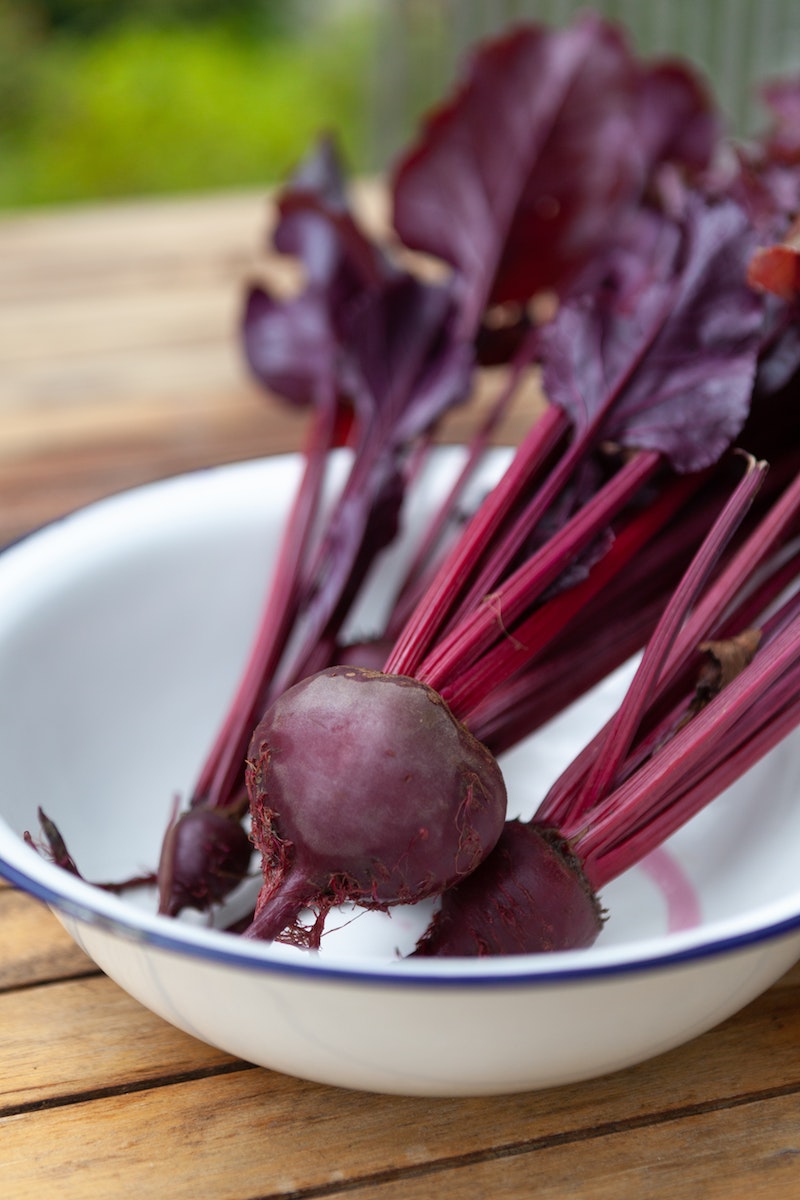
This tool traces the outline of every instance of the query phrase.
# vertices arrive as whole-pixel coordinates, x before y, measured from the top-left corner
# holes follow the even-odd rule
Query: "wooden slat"
[[[254,192],[214,198],[81,208],[0,219],[0,544],[82,504],[137,483],[223,461],[294,448],[303,434],[298,418],[278,406],[267,433],[265,418],[266,400],[248,377],[239,345],[237,324],[245,283],[263,256],[268,209],[265,195]]]
[[[0,1113],[110,1089],[118,1090],[191,1072],[207,1071],[235,1061],[230,1056],[180,1032],[137,1003],[110,980],[100,975],[0,995]]]
[[[788,1096],[691,1115],[656,1126],[620,1130],[576,1142],[556,1139],[556,1144],[530,1147],[515,1153],[426,1173],[402,1173],[387,1183],[376,1182],[337,1194],[356,1200],[458,1200],[467,1196],[514,1200],[530,1196],[540,1200],[558,1200],[581,1197],[590,1200],[742,1200],[794,1200],[800,1193],[800,1147],[798,1143],[798,1109],[796,1096]]]
[[[457,1160],[523,1156],[513,1173],[513,1187],[533,1169],[531,1151],[560,1145],[554,1157],[570,1152],[586,1155],[615,1129],[629,1130],[632,1154],[642,1127],[663,1125],[665,1139],[704,1110],[723,1109],[735,1114],[746,1100],[753,1109],[774,1094],[786,1094],[796,1122],[800,1092],[800,987],[792,982],[767,994],[733,1019],[688,1046],[631,1070],[576,1086],[492,1099],[440,1100],[373,1096],[318,1086],[262,1070],[239,1072],[10,1116],[0,1121],[0,1176],[19,1200],[57,1191],[64,1200],[112,1195],[115,1180],[123,1179],[131,1194],[144,1198],[164,1196],[164,1181],[153,1155],[153,1137],[170,1163],[170,1200],[198,1195],[197,1157],[202,1148],[202,1178],[209,1195],[244,1198],[331,1187],[340,1182],[399,1174],[409,1188],[416,1173],[436,1168],[436,1195],[496,1195],[492,1185],[482,1188],[479,1174],[474,1192],[451,1180],[449,1193],[439,1188],[448,1181],[437,1172]],[[73,1018],[70,1035],[78,1040],[63,1050],[74,1070],[96,1052],[108,1053],[108,1038],[94,1038],[89,1017]],[[618,1157],[617,1197],[641,1197],[641,1174],[635,1169],[626,1184],[621,1164],[640,1160]],[[55,1038],[36,1053],[34,1031],[29,1030],[32,1077],[59,1051]],[[777,1152],[777,1142],[760,1124],[753,1128],[764,1157]],[[720,1151],[727,1149],[726,1125],[712,1127]],[[49,1148],[46,1156],[36,1156],[36,1145]],[[388,1194],[423,1196],[421,1190]],[[95,983],[85,992],[103,993]]]
[[[213,281],[203,286],[165,287],[153,295],[144,290],[125,294],[115,290],[104,296],[102,291],[74,298],[68,308],[56,297],[37,297],[26,303],[17,303],[3,311],[0,326],[0,357],[5,364],[35,360],[40,356],[42,343],[48,347],[48,357],[70,359],[89,354],[115,352],[153,345],[202,345],[210,338],[217,342],[229,333],[238,312],[239,290],[237,286],[222,288]]]
[[[214,440],[215,426],[223,427],[236,419],[249,421],[255,439],[271,408],[245,377],[232,348],[210,343],[191,352],[185,347],[152,348],[145,358],[135,353],[91,356],[90,360],[68,363],[59,360],[15,366],[5,373],[19,399],[15,408],[8,406],[0,415],[3,434],[0,462],[13,466],[22,455],[56,451],[67,457],[75,447],[101,455],[104,442],[115,441],[122,447],[144,439],[152,446],[170,439],[176,443],[204,439],[207,453],[218,449]],[[282,408],[278,410],[278,425],[287,415]]]
[[[13,987],[26,986],[37,982],[97,973],[97,967],[74,942],[48,909],[36,900],[13,889],[5,887],[0,892],[0,992]]]
[[[256,261],[266,243],[270,211],[265,190],[248,192],[92,206],[88,205],[9,215],[0,218],[0,304],[15,305],[37,299],[60,298],[71,300],[80,295],[153,290],[176,281],[227,279]]]
[[[261,271],[275,215],[266,188],[227,193],[57,208],[45,211],[0,216],[0,309],[33,300],[62,298],[73,302],[74,297],[148,291],[156,297],[160,288],[217,280],[221,284]],[[387,202],[383,190],[372,181],[358,182],[353,189],[361,220],[366,228],[376,233],[387,229]],[[270,263],[271,276],[286,284],[297,278],[297,270],[287,259]]]

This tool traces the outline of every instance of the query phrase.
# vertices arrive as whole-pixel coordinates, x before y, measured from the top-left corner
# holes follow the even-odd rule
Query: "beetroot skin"
[[[585,948],[595,941],[603,925],[603,911],[578,861],[555,831],[514,820],[508,822],[495,848],[476,872],[443,895],[441,907],[414,952],[418,956],[469,956],[522,954]]]
[[[159,912],[174,917],[185,908],[194,908],[203,911],[223,901],[247,874],[252,854],[252,846],[241,823],[241,813],[230,813],[205,807],[199,807],[188,811],[172,821],[163,842],[158,874],[159,896]]]
[[[332,906],[347,900],[374,908],[413,902],[442,892],[478,866],[495,845],[503,829],[506,812],[506,790],[500,768],[492,755],[453,715],[436,691],[414,679],[343,665],[322,671],[288,689],[269,707],[252,737],[247,766],[253,841],[261,854],[264,881],[248,936],[272,939],[278,937],[311,947],[318,946],[325,915]],[[318,919],[310,930],[297,924],[298,913],[306,906],[316,910]]]

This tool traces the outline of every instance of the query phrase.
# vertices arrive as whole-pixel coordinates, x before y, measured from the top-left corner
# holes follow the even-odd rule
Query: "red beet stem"
[[[631,833],[648,828],[647,844],[652,847],[661,843],[667,834],[699,810],[688,803],[675,810],[675,795],[690,793],[695,782],[707,773],[709,763],[725,764],[771,717],[781,714],[800,684],[798,649],[800,642],[800,616],[795,616],[770,642],[759,649],[749,669],[744,670],[615,791],[583,817],[562,826],[562,831],[582,860],[588,877],[597,889],[638,859],[624,848]],[[710,787],[693,794],[698,801],[709,794]]]
[[[642,552],[654,536],[681,508],[696,491],[700,482],[695,476],[675,478],[654,503],[635,513],[616,535],[610,548],[592,568],[587,578],[551,598],[477,659],[475,663],[441,688],[443,697],[479,737],[483,737],[483,725],[494,698],[502,695],[502,683],[520,671],[551,646],[554,640],[629,563],[634,556]],[[631,652],[642,644],[638,637]],[[616,654],[614,666],[621,661]]]
[[[203,804],[222,808],[244,790],[244,760],[252,731],[268,699],[270,686],[295,615],[295,602],[303,559],[312,526],[318,511],[328,457],[335,435],[338,409],[334,398],[316,408],[305,451],[303,475],[284,529],[284,533],[269,591],[246,667],[234,698],[196,781],[191,802],[192,807]]]
[[[387,638],[396,641],[432,583],[436,549],[441,544],[448,523],[453,517],[464,489],[489,446],[491,438],[516,396],[522,374],[529,367],[535,351],[536,329],[530,331],[508,368],[507,378],[494,399],[484,420],[470,437],[466,459],[457,477],[436,514],[427,526],[414,553],[385,631]]]
[[[499,639],[514,635],[515,623],[567,566],[612,520],[654,474],[660,463],[660,457],[656,452],[644,451],[631,458],[578,513],[479,605],[446,637],[418,667],[417,676],[438,690],[443,691],[451,681],[456,679]],[[480,702],[481,696],[472,696],[471,707]],[[456,702],[456,711],[461,714]]]
[[[454,607],[458,602],[481,547],[491,544],[522,492],[530,486],[569,427],[568,419],[561,409],[551,405],[528,431],[505,474],[480,507],[446,558],[427,593],[416,606],[412,618],[398,638],[393,652],[386,665],[387,672],[403,675],[414,675],[422,658],[435,639],[442,625],[450,619]]]
[[[797,512],[800,507],[800,478],[797,478],[778,498],[717,578],[698,600],[667,648],[657,680],[659,695],[665,695],[689,662],[694,662],[699,644],[713,636],[724,636],[724,632],[717,632],[719,620],[735,602],[736,627],[729,625],[729,632],[752,625],[764,610],[765,605],[780,587],[789,583],[796,575],[796,567],[790,563],[786,571],[778,569],[762,591],[754,590],[751,605],[739,601],[737,595],[752,578],[755,571],[786,537],[797,520]],[[537,819],[560,826],[577,820],[600,798],[587,782],[594,765],[607,750],[612,726],[619,717],[614,717],[576,757],[550,790],[537,811]],[[644,706],[640,701],[640,724]]]
[[[590,809],[606,795],[630,747],[647,705],[681,627],[733,535],[739,527],[763,481],[766,465],[749,458],[744,477],[724,508],[667,604],[661,619],[648,642],[634,677],[619,708],[606,732],[603,746],[583,786],[583,809]]]
[[[620,567],[595,595],[593,582],[607,571],[605,558],[594,564],[589,578],[575,585],[575,590],[585,589],[586,601],[574,616],[523,669],[504,679],[501,667],[494,688],[465,718],[475,733],[497,754],[514,746],[628,660],[645,645],[663,611],[664,599],[680,580],[683,566],[700,544],[721,504],[716,485],[703,491],[703,478],[695,475],[674,476],[654,502],[636,511],[624,524],[615,527],[615,535],[607,556]],[[541,607],[571,605],[571,588]],[[492,648],[491,655],[502,654],[509,641]]]

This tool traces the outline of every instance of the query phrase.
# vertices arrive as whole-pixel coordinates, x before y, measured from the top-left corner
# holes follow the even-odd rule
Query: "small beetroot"
[[[416,948],[415,956],[481,956],[489,954],[533,953],[590,947],[603,926],[603,909],[582,870],[581,863],[557,832],[532,823],[528,824],[510,820],[490,855],[476,872],[446,893],[441,906]]]
[[[185,907],[203,911],[224,900],[246,875],[252,855],[252,846],[241,822],[241,812],[231,812],[199,806],[173,818],[164,838],[157,879],[159,890],[159,912],[175,917]]]
[[[247,779],[253,822],[252,838],[262,855],[263,885],[248,936],[269,939],[278,937],[313,948],[318,947],[325,916],[331,907],[347,900],[380,909],[437,895],[473,870],[491,850],[503,830],[507,792],[495,757],[455,718],[436,692],[414,679],[353,667],[329,668],[291,687],[271,705],[254,733],[248,758]],[[297,917],[306,906],[317,910],[317,919],[310,929],[300,926]]]

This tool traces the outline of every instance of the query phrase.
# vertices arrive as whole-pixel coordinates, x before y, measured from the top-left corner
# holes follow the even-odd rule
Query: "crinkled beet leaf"
[[[763,304],[746,282],[746,265],[754,241],[744,213],[734,202],[707,203],[698,195],[690,195],[677,244],[677,228],[667,216],[646,230],[650,245],[648,253],[613,257],[617,273],[607,286],[567,300],[541,337],[544,387],[550,399],[566,408],[579,428],[598,421],[604,437],[621,445],[659,451],[679,471],[697,471],[715,462],[741,430],[748,413],[762,330]]]
[[[474,58],[455,97],[430,117],[420,140],[397,166],[394,182],[394,222],[404,243],[444,259],[455,268],[463,289],[463,328],[474,333],[487,304],[525,300],[543,288],[561,292],[597,251],[617,235],[621,215],[640,200],[656,161],[665,155],[680,155],[691,167],[704,164],[713,147],[717,125],[703,87],[683,67],[644,69],[633,57],[620,30],[589,14],[566,29],[554,31],[529,25],[486,45]]]

